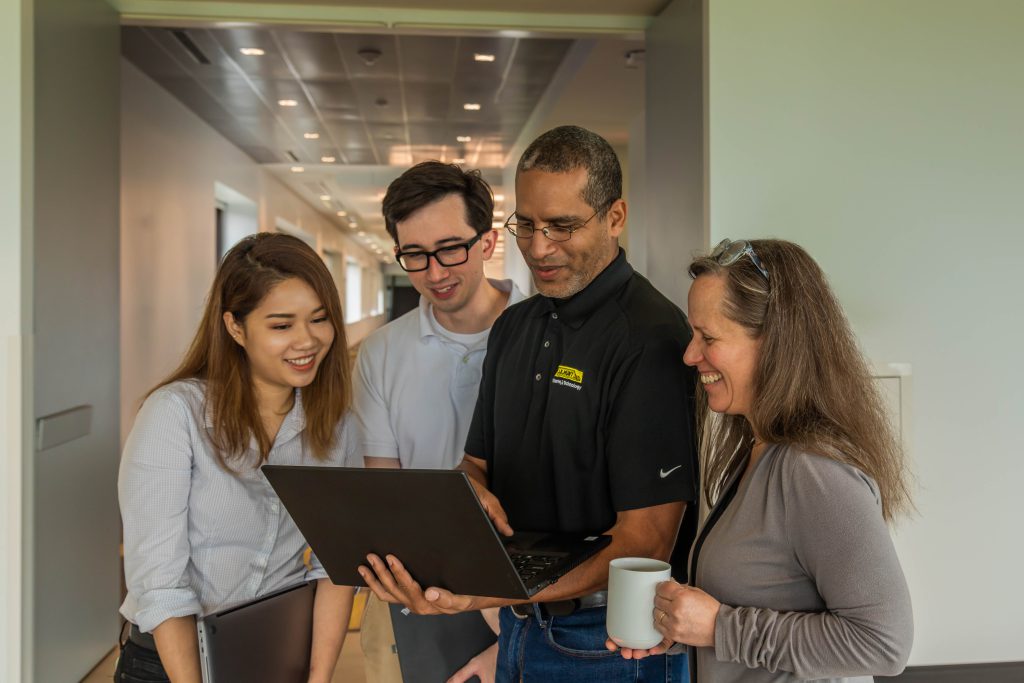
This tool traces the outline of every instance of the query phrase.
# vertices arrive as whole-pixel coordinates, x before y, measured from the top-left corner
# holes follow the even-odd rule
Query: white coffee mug
[[[606,626],[609,637],[619,646],[637,649],[649,649],[662,642],[663,636],[656,630],[653,617],[656,588],[658,584],[671,578],[671,565],[660,560],[645,558],[618,558],[610,561],[609,570],[607,617]]]

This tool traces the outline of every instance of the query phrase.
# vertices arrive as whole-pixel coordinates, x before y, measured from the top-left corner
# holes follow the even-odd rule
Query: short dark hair
[[[589,206],[603,216],[611,205],[622,196],[622,171],[617,155],[605,139],[593,132],[578,126],[567,125],[554,128],[534,140],[524,152],[517,166],[517,174],[534,169],[552,173],[567,173],[582,167],[587,170],[588,178],[581,197]]]
[[[397,223],[403,221],[416,211],[449,195],[456,194],[463,198],[466,212],[466,223],[479,234],[492,230],[493,212],[493,195],[490,187],[483,179],[479,170],[463,170],[460,166],[436,161],[426,161],[416,165],[406,171],[389,185],[382,204],[382,209],[387,231],[398,245]]]

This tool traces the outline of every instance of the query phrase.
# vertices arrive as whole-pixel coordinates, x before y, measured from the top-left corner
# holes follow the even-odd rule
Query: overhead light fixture
[[[262,56],[266,53],[263,49],[251,47],[240,48],[240,53],[246,56]]]
[[[324,163],[334,163],[337,159],[333,156],[322,156],[321,158],[321,162]]]
[[[361,237],[365,236],[366,233],[364,231],[360,231],[356,234]]]
[[[307,132],[302,136],[306,139],[313,140],[319,139],[320,135],[319,133],[313,132]]]
[[[495,55],[491,54],[481,53],[474,53],[474,60],[478,62],[495,62]]]
[[[354,229],[357,227],[357,222],[353,220],[350,220],[348,224],[349,228]]]
[[[336,211],[336,215],[340,217],[345,217],[347,216],[347,212],[343,210]]]
[[[298,102],[293,99],[278,99],[278,104],[283,107],[293,107],[297,106]]]
[[[505,200],[505,196],[502,194],[495,194],[494,197],[494,201],[498,202],[502,202]]]
[[[461,165],[466,163],[466,159],[464,158],[456,158],[452,160],[452,163]]]
[[[357,55],[366,66],[371,67],[379,60],[382,55],[381,50],[373,47],[366,47],[368,48],[363,48],[357,51]]]
[[[481,105],[478,103],[464,103],[463,108],[468,111],[478,111],[481,109]]]
[[[289,169],[294,173],[301,173],[305,171],[304,167],[300,166],[293,166]]]
[[[331,196],[328,194],[323,194],[319,196],[320,200],[324,201],[326,202],[331,200]]]
[[[502,218],[505,216],[505,212],[502,210],[494,210],[493,213],[493,217],[496,218]]]
[[[499,221],[493,221],[492,224],[492,228],[497,229],[504,227],[503,223]]]
[[[463,143],[467,143],[472,141],[472,137],[467,135],[461,135],[456,138],[458,142]]]

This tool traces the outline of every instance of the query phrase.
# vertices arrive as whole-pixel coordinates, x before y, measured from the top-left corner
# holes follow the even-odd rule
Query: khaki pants
[[[402,683],[402,678],[388,602],[381,601],[371,593],[367,601],[360,631],[361,646],[363,650],[367,683]]]

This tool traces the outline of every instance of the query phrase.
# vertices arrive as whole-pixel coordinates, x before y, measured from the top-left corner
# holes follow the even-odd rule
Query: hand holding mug
[[[654,601],[654,623],[656,630],[668,640],[698,647],[709,647],[715,644],[715,625],[720,603],[702,590],[678,583],[671,580],[658,584]]]

